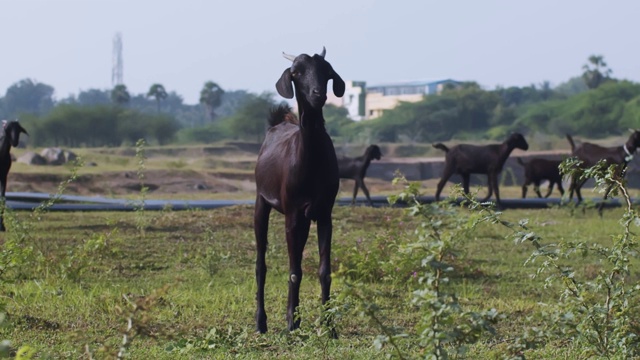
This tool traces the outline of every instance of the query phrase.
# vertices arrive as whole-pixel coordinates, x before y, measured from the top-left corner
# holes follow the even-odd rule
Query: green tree
[[[156,83],[151,86],[146,96],[155,98],[157,105],[157,111],[159,114],[160,110],[161,101],[165,100],[168,96],[168,95],[163,85],[159,84]]]
[[[345,129],[355,122],[348,117],[348,111],[345,107],[340,107],[330,104],[326,104],[323,109],[323,113],[325,120],[325,126],[327,131],[330,136],[335,137],[344,135]]]
[[[259,144],[264,136],[267,123],[267,119],[270,113],[270,109],[275,105],[273,98],[273,94],[267,92],[260,95],[252,95],[245,99],[243,103],[235,114],[225,120],[225,122],[232,136],[242,139],[255,139]]]
[[[217,116],[214,110],[221,104],[224,91],[219,85],[211,81],[207,81],[204,86],[200,93],[199,103],[204,106],[208,116],[211,121],[215,120],[216,116]]]
[[[586,84],[589,89],[594,89],[598,87],[603,83],[609,80],[612,70],[608,68],[603,56],[601,55],[591,55],[588,59],[588,63],[583,66],[584,71],[582,76]]]
[[[36,82],[31,79],[23,79],[9,87],[3,100],[3,111],[5,116],[10,117],[15,117],[21,113],[26,113],[38,115],[43,115],[52,109],[54,105],[53,95],[54,91],[53,87],[45,84]]]
[[[115,86],[111,92],[111,98],[112,102],[118,105],[124,105],[130,102],[131,97],[127,89],[126,85],[122,84],[119,84]]]

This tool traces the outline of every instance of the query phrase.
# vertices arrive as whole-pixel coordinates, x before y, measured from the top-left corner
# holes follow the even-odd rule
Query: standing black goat
[[[455,173],[461,174],[463,180],[463,187],[465,194],[469,193],[470,174],[488,174],[488,196],[481,201],[487,201],[495,191],[497,203],[500,203],[498,183],[498,176],[511,152],[516,148],[524,150],[528,150],[528,144],[523,136],[518,133],[512,133],[503,143],[480,146],[467,144],[460,144],[450,149],[441,143],[433,144],[435,148],[446,151],[445,164],[442,176],[437,186],[437,190],[435,195],[436,201],[439,201],[441,192],[448,179]]]
[[[372,160],[379,160],[382,156],[380,149],[377,145],[370,145],[365,151],[364,155],[355,158],[345,157],[338,159],[339,175],[340,178],[355,180],[352,202],[354,205],[359,188],[361,187],[370,205],[373,206],[368,190],[364,182],[367,170]]]
[[[2,123],[3,131],[0,140],[0,185],[1,197],[4,201],[6,200],[5,193],[6,195],[7,180],[8,174],[12,164],[12,158],[11,160],[10,150],[12,146],[14,147],[18,146],[19,142],[20,133],[24,133],[28,135],[27,131],[16,121],[9,121],[3,120]],[[4,223],[4,205],[0,217],[0,231],[6,231]]]
[[[573,156],[582,161],[581,168],[585,169],[594,166],[601,160],[605,160],[610,164],[616,164],[621,165],[618,169],[619,175],[624,176],[625,171],[629,161],[633,158],[633,155],[640,146],[640,130],[632,130],[632,133],[624,145],[615,147],[605,147],[595,144],[587,142],[583,142],[580,146],[576,146],[571,136],[566,134],[567,139],[570,144]],[[571,179],[569,199],[572,200],[574,190],[580,203],[582,201],[581,188],[588,179],[578,180],[578,175],[574,174]],[[607,199],[612,187],[609,187],[605,192],[604,199]],[[601,212],[603,203],[599,209]]]
[[[324,47],[322,53],[311,56],[303,54],[296,57],[284,54],[294,64],[285,70],[276,84],[276,88],[281,97],[294,98],[294,89],[300,115],[298,122],[288,106],[281,106],[271,114],[268,131],[258,157],[255,172],[257,195],[255,206],[254,226],[257,249],[256,272],[257,288],[257,307],[256,318],[257,330],[261,333],[267,332],[267,318],[264,306],[264,290],[267,267],[265,261],[269,216],[272,207],[285,215],[286,238],[289,258],[289,290],[287,312],[288,330],[299,328],[300,320],[295,313],[299,303],[299,291],[302,278],[302,255],[308,237],[311,221],[316,221],[320,262],[319,271],[322,305],[329,301],[331,280],[330,260],[332,229],[332,210],[339,187],[339,177],[336,153],[331,139],[326,130],[322,109],[327,99],[327,82],[333,79],[333,91],[336,96],[343,96],[345,89],[345,83],[325,59]],[[337,336],[332,328],[332,335]]]
[[[525,171],[525,180],[522,186],[522,198],[526,198],[527,191],[530,184],[534,183],[534,190],[538,197],[538,198],[542,198],[540,190],[540,185],[542,181],[547,180],[549,183],[548,191],[545,198],[549,197],[553,190],[554,184],[557,184],[558,189],[562,197],[564,194],[564,190],[562,186],[562,175],[560,174],[559,165],[563,161],[538,158],[531,159],[526,163],[523,162],[521,158],[517,158],[517,162],[523,166]]]

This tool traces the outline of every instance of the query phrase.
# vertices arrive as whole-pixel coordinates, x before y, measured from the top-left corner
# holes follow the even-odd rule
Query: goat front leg
[[[560,180],[557,184],[559,192],[561,193],[561,197],[563,197],[565,192],[565,190],[563,188],[562,184],[562,180]]]
[[[489,200],[493,194],[494,189],[493,184],[493,176],[490,172],[488,175],[488,192],[487,196],[483,199],[482,198],[482,202],[485,202]]]
[[[373,203],[370,197],[369,191],[368,190],[364,182],[364,178],[358,180],[359,184],[359,185],[362,189],[370,206],[374,207],[373,206]]]
[[[546,196],[545,194],[545,198],[548,198],[551,194],[552,193],[555,182],[554,181],[550,181],[549,184],[548,190]]]
[[[254,217],[254,227],[257,252],[255,273],[256,271],[257,290],[256,299],[257,303],[256,320],[256,327],[258,332],[263,333],[267,333],[267,317],[264,305],[264,291],[267,268],[265,256],[267,248],[268,223],[271,206],[259,194],[256,199]]]
[[[317,223],[319,258],[320,260],[318,274],[321,287],[321,300],[324,307],[330,298],[331,276],[331,253],[332,231],[332,220],[330,216],[327,218],[319,219]],[[323,322],[329,329],[332,338],[337,338],[337,333],[330,318],[326,312],[323,312]]]
[[[0,210],[0,232],[2,232],[6,231],[6,229],[4,223],[4,218],[6,206],[6,195],[5,197],[6,192],[7,178],[5,175],[1,181],[0,187],[1,193],[1,197],[0,199],[2,203],[1,205],[2,207]]]
[[[501,201],[499,191],[498,173],[494,174],[493,173],[492,179],[493,177],[493,186],[496,199],[496,203],[499,207],[501,205]]]
[[[537,196],[539,197],[537,198],[542,198],[542,195],[540,191],[540,182],[539,182],[534,185],[534,191],[535,191]]]
[[[292,331],[300,327],[300,319],[296,313],[299,303],[299,292],[303,274],[301,264],[303,252],[309,234],[310,220],[305,216],[303,211],[298,211],[294,213],[285,215],[286,238],[288,247],[289,259],[289,286],[287,312],[287,316],[288,329]]]

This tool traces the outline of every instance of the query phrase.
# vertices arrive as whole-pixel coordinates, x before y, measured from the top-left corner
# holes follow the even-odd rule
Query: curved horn
[[[282,54],[284,58],[285,58],[293,62],[296,57],[297,56],[289,55],[291,54],[286,54],[284,51]]]
[[[320,55],[320,57],[324,58],[326,54],[326,49],[323,45],[323,49]]]

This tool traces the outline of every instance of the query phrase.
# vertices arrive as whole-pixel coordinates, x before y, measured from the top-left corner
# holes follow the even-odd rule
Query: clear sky
[[[550,81],[554,86],[580,73],[590,54],[602,54],[616,77],[640,81],[639,30],[640,1],[550,0],[459,1],[449,0],[327,0],[317,1],[295,0],[108,0],[0,0],[0,94],[17,81],[28,78],[54,86],[57,99],[91,88],[111,89],[112,43],[116,32],[123,34],[124,82],[132,94],[145,93],[154,82],[183,96],[186,103],[196,103],[204,81],[213,80],[226,90],[272,91],[282,71],[290,64],[280,53],[318,53],[326,45],[327,58],[343,79],[365,81],[370,85],[388,82],[443,79],[472,80],[491,90],[496,86],[522,86]]]

